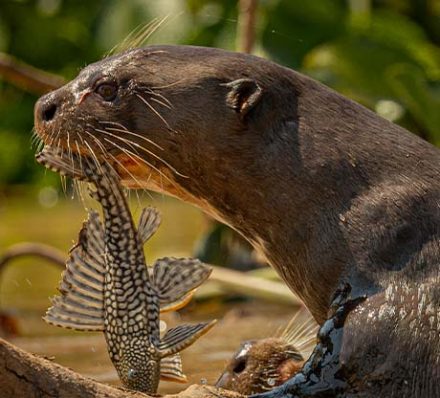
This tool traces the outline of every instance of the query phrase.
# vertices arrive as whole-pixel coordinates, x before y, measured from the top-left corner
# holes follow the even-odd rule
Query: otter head
[[[282,112],[273,110],[278,98],[283,95],[281,85],[272,84],[275,77],[267,72],[268,62],[255,57],[215,49],[179,46],[155,46],[132,50],[104,59],[83,69],[75,79],[61,88],[42,97],[35,106],[35,125],[37,133],[47,145],[62,147],[65,151],[89,155],[112,163],[121,175],[123,184],[129,187],[146,188],[165,192],[196,204],[212,213],[224,213],[241,208],[233,203],[252,191],[261,195],[257,185],[261,169],[267,168],[270,162],[270,148],[275,139],[266,129],[282,121]],[[223,219],[225,215],[213,214]]]
[[[270,390],[275,387],[282,384],[298,372],[304,361],[303,357],[297,349],[292,345],[280,338],[266,338],[268,339],[256,340],[244,342],[236,353],[235,353],[217,382],[215,386],[238,392],[238,393],[245,395],[255,394]]]

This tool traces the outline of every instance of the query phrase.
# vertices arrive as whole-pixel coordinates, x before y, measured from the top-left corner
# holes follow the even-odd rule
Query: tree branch
[[[65,80],[61,77],[41,70],[27,64],[5,53],[0,53],[0,77],[12,84],[24,90],[37,95],[41,95],[53,90],[65,84]]]
[[[65,268],[66,255],[61,251],[51,246],[41,243],[23,242],[10,246],[0,257],[0,272],[3,270],[7,263],[15,259],[22,257],[31,256],[35,256],[40,257],[49,261],[53,263],[63,269]]]
[[[239,0],[239,14],[238,18],[237,39],[237,50],[241,52],[247,53],[251,53],[253,49],[255,41],[255,27],[256,15],[258,0]]]
[[[1,339],[0,340],[0,391],[2,397],[27,398],[141,398],[149,398],[147,395],[104,385],[82,376],[70,370],[41,357],[30,354]],[[176,395],[167,395],[162,398],[244,398],[235,393],[206,386],[194,385]]]

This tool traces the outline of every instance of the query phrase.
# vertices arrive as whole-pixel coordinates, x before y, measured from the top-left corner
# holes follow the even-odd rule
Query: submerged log
[[[56,397],[63,398],[149,398],[147,395],[113,387],[102,384],[80,375],[69,369],[41,357],[33,355],[5,341],[0,338],[0,397],[5,398],[52,398]],[[167,395],[162,398],[240,398],[241,396],[235,393],[218,389],[208,386],[194,385],[175,395]]]

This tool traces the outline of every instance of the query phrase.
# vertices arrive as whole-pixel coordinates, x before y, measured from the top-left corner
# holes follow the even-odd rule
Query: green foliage
[[[436,144],[440,144],[440,3],[436,0],[260,0],[256,28],[256,53],[308,74],[410,129]],[[168,20],[148,39],[150,43],[170,43],[215,46],[234,50],[236,45],[237,0],[2,0],[0,4],[0,51],[8,53],[32,65],[71,79],[85,64],[95,61],[121,41],[136,27],[168,15]],[[0,80],[0,185],[38,181],[43,172],[35,164],[30,143],[33,120],[33,105],[37,98]]]

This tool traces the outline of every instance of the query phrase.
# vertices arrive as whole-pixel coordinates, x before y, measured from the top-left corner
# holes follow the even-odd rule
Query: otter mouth
[[[157,188],[154,184],[159,181],[160,185],[164,187],[163,179],[169,178],[168,173],[164,170],[156,169],[129,156],[123,152],[112,150],[106,151],[105,156],[101,152],[100,156],[89,147],[79,145],[74,148],[68,147],[65,145],[52,146],[46,144],[41,151],[37,152],[35,156],[37,162],[49,169],[62,175],[79,180],[85,179],[81,172],[81,164],[87,159],[100,164],[108,164],[115,170],[119,177],[121,182],[126,188],[133,189],[146,189]]]

